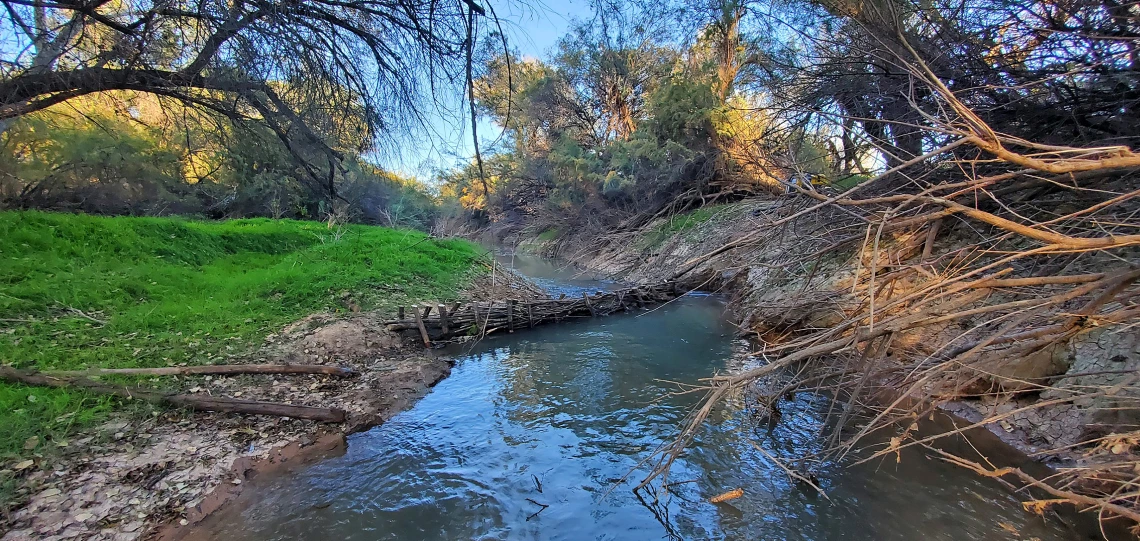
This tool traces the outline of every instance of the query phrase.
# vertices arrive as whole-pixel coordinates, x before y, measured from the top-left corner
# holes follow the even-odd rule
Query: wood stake
[[[403,306],[399,306],[398,309],[398,315],[397,320],[401,320],[405,319],[405,307]]]
[[[471,306],[473,313],[473,328],[479,336],[482,336],[484,328],[479,322],[478,301],[474,301]]]
[[[508,332],[513,334],[514,330],[514,315],[515,309],[517,302],[516,300],[507,300],[507,316]]]
[[[422,318],[425,320],[427,319],[432,309],[432,305],[428,304],[425,308],[423,312]]]
[[[925,241],[924,246],[920,260],[920,262],[925,262],[929,260],[932,254],[933,246],[943,220],[940,218],[932,222],[929,227]]]
[[[534,320],[532,308],[534,303],[526,303],[527,312],[528,326],[533,329],[535,323]]]
[[[418,306],[414,305],[413,304],[412,309],[415,316],[415,320],[426,348],[431,348],[431,343],[420,311]]]
[[[443,304],[439,304],[437,309],[439,313],[441,324],[442,331],[444,335],[449,334],[449,313],[446,306]]]
[[[592,317],[596,317],[596,312],[590,301],[588,293],[583,293],[583,297],[585,301],[586,305],[590,312]]]

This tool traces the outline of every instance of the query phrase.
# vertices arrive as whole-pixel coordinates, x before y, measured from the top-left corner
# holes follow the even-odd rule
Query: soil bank
[[[194,393],[345,409],[349,420],[342,425],[292,419],[155,409],[150,415],[128,415],[99,427],[71,443],[70,454],[49,471],[28,471],[22,481],[35,490],[28,502],[5,519],[0,531],[2,541],[180,539],[194,524],[239,496],[249,480],[261,475],[281,474],[344,449],[345,436],[379,425],[410,406],[450,373],[453,361],[387,330],[382,322],[392,314],[369,313],[323,314],[308,316],[265,338],[264,347],[242,362],[325,364],[348,367],[361,375],[348,379],[319,376],[246,375],[229,377],[193,376],[180,383]],[[507,280],[501,275],[476,279],[466,297],[480,299],[495,295],[523,298],[537,295],[539,290],[514,276]]]

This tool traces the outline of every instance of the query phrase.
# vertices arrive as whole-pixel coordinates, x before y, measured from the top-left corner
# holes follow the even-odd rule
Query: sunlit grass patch
[[[410,300],[452,300],[476,271],[477,250],[469,242],[431,239],[419,232],[361,225],[332,231],[323,223],[263,219],[205,222],[163,218],[98,217],[35,212],[0,212],[0,362],[20,368],[58,370],[98,367],[141,367],[219,363],[257,348],[264,336],[312,312],[388,308]],[[49,458],[79,430],[102,421],[121,403],[81,392],[0,384],[0,467],[29,459]]]
[[[731,204],[713,205],[699,208],[689,212],[672,216],[647,231],[642,238],[640,244],[642,249],[654,249],[659,247],[668,239],[678,234],[683,234],[693,230],[717,216],[729,214],[735,214],[732,203]]]

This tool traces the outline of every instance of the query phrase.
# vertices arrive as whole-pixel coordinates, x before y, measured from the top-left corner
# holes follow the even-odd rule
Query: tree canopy
[[[153,2],[146,0],[106,1],[5,0],[0,29],[8,38],[0,73],[0,118],[9,120],[81,97],[113,91],[143,92],[205,110],[237,123],[254,119],[264,124],[286,147],[314,186],[336,197],[338,164],[345,151],[365,151],[394,140],[395,135],[422,120],[434,90],[463,88],[465,68],[484,9],[472,1],[422,2],[415,0],[308,0],[300,2],[266,0]]]

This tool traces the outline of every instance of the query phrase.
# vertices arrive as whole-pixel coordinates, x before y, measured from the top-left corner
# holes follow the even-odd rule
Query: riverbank
[[[121,416],[78,434],[69,444],[75,451],[53,461],[51,469],[39,468],[23,478],[24,486],[35,487],[27,503],[10,514],[5,541],[72,539],[139,539],[157,530],[171,537],[240,495],[244,483],[253,477],[296,465],[342,444],[346,435],[378,425],[411,405],[451,371],[451,361],[407,344],[378,325],[380,317],[370,314],[318,314],[304,319],[267,338],[264,348],[242,362],[256,362],[257,358],[349,367],[361,375],[351,379],[311,376],[186,377],[181,382],[193,393],[346,409],[350,413],[346,424],[329,424],[285,418],[158,410],[148,417]]]
[[[354,432],[380,424],[409,405],[450,372],[450,361],[403,342],[379,323],[403,303],[478,298],[510,287],[512,282],[494,278],[479,249],[468,242],[435,240],[417,232],[370,227],[267,220],[204,222],[168,219],[107,218],[28,212],[0,213],[0,270],[5,284],[0,349],[5,363],[21,369],[44,370],[259,363],[324,364],[350,368],[360,376],[348,379],[309,375],[182,376],[107,380],[114,384],[207,396],[268,401],[347,410],[346,424],[323,424],[295,419],[188,412],[69,390],[0,383],[4,502],[2,539],[137,539],[164,522],[176,531],[231,499],[252,475],[298,461]]]
[[[735,339],[722,296],[697,293],[660,305],[604,317],[590,317],[498,335],[460,349],[453,374],[407,412],[376,428],[350,437],[348,446],[328,454],[319,464],[252,481],[242,499],[203,522],[187,539],[246,541],[331,538],[349,541],[388,539],[472,539],[514,537],[559,540],[613,537],[618,531],[623,539],[830,539],[855,530],[867,538],[902,541],[920,535],[931,540],[985,539],[994,535],[1053,541],[1074,539],[1062,525],[1027,514],[1000,486],[945,463],[923,460],[919,450],[905,450],[901,464],[892,459],[859,467],[835,463],[817,472],[827,499],[788,476],[770,457],[817,450],[826,399],[801,392],[779,426],[766,428],[751,402],[730,401],[715,421],[703,427],[701,439],[680,460],[669,495],[630,490],[648,472],[643,460],[676,433],[677,427],[700,401],[698,394],[676,392],[715,371],[745,369],[756,365],[746,340]],[[569,297],[616,286],[610,282],[590,281],[558,263],[515,260],[528,276]],[[714,505],[709,498],[737,488],[741,497]]]
[[[586,269],[637,282],[654,282],[682,275],[702,277],[707,289],[731,294],[741,336],[757,338],[757,357],[773,363],[771,374],[782,374],[781,365],[839,374],[831,388],[854,393],[853,401],[875,413],[871,429],[852,430],[837,451],[845,453],[871,430],[884,430],[898,436],[897,446],[921,445],[937,439],[915,438],[905,427],[934,407],[956,415],[1059,473],[1065,490],[1051,496],[1094,508],[1112,499],[1137,465],[1136,402],[1140,397],[1133,375],[1140,369],[1140,337],[1107,316],[1093,316],[1098,323],[1076,326],[1060,337],[1044,333],[1051,343],[1026,350],[1033,340],[985,342],[973,332],[1006,324],[1005,333],[1034,314],[999,309],[1069,294],[1061,308],[1071,314],[1094,305],[1100,283],[1129,267],[1109,255],[1092,253],[1064,260],[1065,266],[1054,271],[1074,278],[1035,278],[1051,260],[1009,264],[978,276],[993,282],[942,282],[966,265],[983,266],[996,256],[968,251],[973,230],[951,222],[935,228],[869,230],[838,209],[823,208],[809,212],[810,199],[786,197],[743,200],[653,222],[640,229],[600,237],[583,232],[546,231],[518,236],[520,249],[565,258]],[[1083,297],[1057,289],[1034,290],[1033,285],[1067,282],[1092,283]],[[1120,513],[1134,513],[1125,496],[1111,502]],[[969,363],[944,363],[964,352],[976,354]],[[867,341],[868,322],[882,331]],[[817,356],[799,358],[799,351],[818,351]],[[872,396],[894,396],[884,404]],[[879,448],[870,450],[880,456],[892,451]]]

